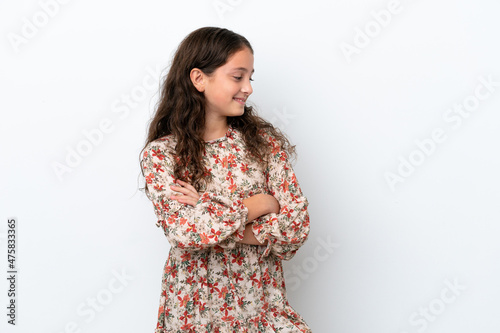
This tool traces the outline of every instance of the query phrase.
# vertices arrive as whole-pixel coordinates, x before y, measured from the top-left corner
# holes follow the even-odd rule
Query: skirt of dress
[[[311,333],[312,331],[304,320],[288,303],[281,259],[271,255],[264,258],[258,259],[259,250],[255,245],[239,244],[235,249],[224,249],[216,246],[213,250],[201,251],[188,251],[172,247],[164,267],[156,333],[182,333],[186,332],[207,333],[231,333],[235,332],[258,333]]]

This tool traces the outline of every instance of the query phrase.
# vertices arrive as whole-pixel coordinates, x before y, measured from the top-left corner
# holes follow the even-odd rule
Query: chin
[[[239,108],[241,109],[231,112],[230,116],[238,116],[243,115],[245,111],[244,107]]]

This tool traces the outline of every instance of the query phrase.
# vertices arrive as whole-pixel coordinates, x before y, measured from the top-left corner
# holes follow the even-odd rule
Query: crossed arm
[[[252,230],[252,221],[260,216],[271,213],[279,213],[280,207],[279,203],[272,195],[266,194],[258,194],[243,200],[243,204],[248,208],[248,215],[243,240],[236,242],[253,245],[267,245],[267,240],[263,243],[261,243],[256,239]],[[178,186],[170,186],[172,190],[182,193],[182,195],[173,195],[169,198],[179,201],[181,203],[185,203],[194,206],[198,200],[200,196],[194,187],[188,183],[178,179],[174,181]]]
[[[271,213],[279,213],[280,206],[278,202],[272,195],[266,194],[258,194],[251,197],[247,198],[243,200],[243,204],[248,208],[248,219],[247,223],[245,227],[244,237],[242,241],[237,242],[246,244],[255,245],[267,245],[267,240],[263,243],[261,243],[256,239],[252,230],[252,221],[260,216],[265,215]]]

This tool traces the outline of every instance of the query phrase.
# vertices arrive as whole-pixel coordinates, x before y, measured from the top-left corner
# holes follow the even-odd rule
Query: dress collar
[[[229,125],[227,131],[223,137],[218,138],[207,141],[205,141],[205,144],[209,144],[218,143],[218,142],[227,140],[229,138],[234,138],[235,130],[232,125]]]

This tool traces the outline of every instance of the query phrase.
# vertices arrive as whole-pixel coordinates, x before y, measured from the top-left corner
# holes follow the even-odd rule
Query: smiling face
[[[251,84],[252,79],[254,59],[252,52],[246,47],[245,48],[233,54],[225,64],[217,68],[211,76],[204,75],[204,81],[203,85],[206,102],[206,117],[212,117],[241,116],[244,112],[245,101],[253,91]]]

